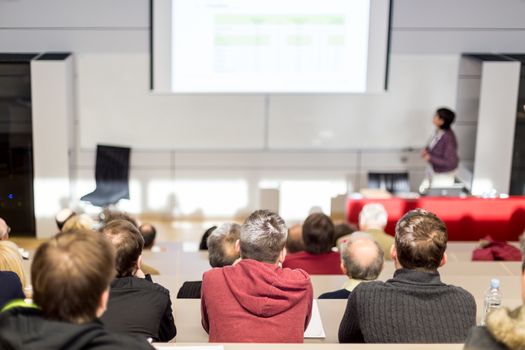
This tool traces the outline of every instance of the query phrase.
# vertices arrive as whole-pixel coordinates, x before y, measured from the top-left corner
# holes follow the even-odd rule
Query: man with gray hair
[[[359,236],[356,238],[350,238],[341,251],[342,260],[341,265],[342,272],[347,275],[349,279],[345,283],[342,289],[332,292],[325,293],[319,296],[319,299],[348,299],[353,289],[363,282],[376,280],[383,268],[384,256],[383,251],[377,242],[370,238]]]
[[[242,259],[234,265],[213,269],[203,274],[201,306],[202,322],[203,327],[209,334],[209,342],[255,342],[259,343],[282,342],[290,342],[299,343],[303,342],[304,332],[310,320],[313,300],[312,286],[308,274],[301,270],[294,270],[280,267],[286,256],[285,244],[287,236],[287,227],[280,216],[267,210],[258,210],[251,214],[241,227],[239,246]]]
[[[381,247],[384,253],[385,259],[390,260],[392,259],[390,252],[391,248],[394,243],[394,239],[391,235],[387,234],[384,230],[387,224],[388,215],[383,205],[379,203],[367,203],[362,209],[359,215],[359,224],[360,230],[369,234]]]
[[[209,262],[212,267],[222,267],[231,265],[240,257],[239,246],[240,245],[236,244],[240,237],[240,225],[235,223],[225,223],[211,232],[207,239],[207,244],[209,256]],[[202,281],[186,281],[179,290],[177,297],[179,299],[199,299],[201,296],[201,291]]]

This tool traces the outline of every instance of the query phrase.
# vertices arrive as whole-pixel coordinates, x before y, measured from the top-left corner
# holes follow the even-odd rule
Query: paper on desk
[[[153,344],[156,349],[165,350],[224,350],[224,349],[223,345],[212,345],[208,346],[204,345],[196,346],[178,346],[166,344]]]
[[[304,333],[304,338],[325,338],[326,336],[323,326],[318,307],[316,300],[314,298],[312,306],[312,313],[310,321],[308,326]]]

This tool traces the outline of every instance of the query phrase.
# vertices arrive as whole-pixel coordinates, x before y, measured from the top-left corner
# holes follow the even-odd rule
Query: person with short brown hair
[[[283,267],[304,269],[308,274],[341,274],[340,263],[341,259],[339,253],[332,251],[335,232],[335,227],[330,217],[322,213],[313,213],[308,216],[304,222],[302,228],[302,234],[304,245],[304,251],[288,255],[283,264]]]
[[[303,270],[293,270],[279,267],[286,254],[285,245],[287,234],[286,225],[280,216],[267,210],[259,210],[252,213],[241,226],[240,239],[237,244],[240,248],[241,260],[234,265],[213,269],[204,273],[202,285],[201,311],[203,328],[208,332],[210,342],[255,342],[260,343],[289,342],[302,343],[304,332],[310,320],[313,300],[312,286],[308,275]]]
[[[35,253],[31,268],[31,277],[33,289],[33,298],[38,308],[30,307],[22,307],[18,304],[5,306],[9,309],[0,315],[0,348],[17,349],[95,349],[99,350],[120,349],[153,349],[146,341],[108,332],[97,319],[105,312],[109,291],[109,284],[114,274],[114,258],[113,249],[104,237],[97,233],[86,231],[61,233],[41,245]]]
[[[107,328],[115,332],[135,334],[158,341],[165,342],[170,340],[177,334],[172,313],[171,301],[168,290],[162,286],[153,282],[150,276],[144,276],[141,269],[144,240],[137,227],[128,221],[118,219],[110,222],[102,228],[102,233],[110,239],[115,251],[115,269],[117,273],[116,278],[112,281],[107,310],[102,319]]]
[[[339,342],[344,343],[458,343],[465,341],[469,328],[476,324],[476,304],[473,296],[464,289],[441,282],[438,268],[446,263],[447,230],[445,224],[433,213],[417,208],[405,214],[396,224],[395,244],[390,250],[396,269],[393,278],[385,282],[370,282],[358,285],[353,291],[347,303],[347,307],[339,328]]]

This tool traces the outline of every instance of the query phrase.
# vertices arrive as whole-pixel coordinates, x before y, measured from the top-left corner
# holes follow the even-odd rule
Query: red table
[[[416,199],[393,198],[387,199],[348,199],[346,217],[349,222],[358,223],[359,212],[366,203],[380,203],[384,205],[389,215],[386,232],[393,235],[395,231],[395,225],[398,219],[407,211],[417,208],[421,208],[431,211],[441,218],[447,225],[450,240],[463,241],[476,241],[488,235],[497,240],[516,241],[525,229],[525,197],[521,196],[489,199],[470,197],[466,198],[440,197],[424,197]]]

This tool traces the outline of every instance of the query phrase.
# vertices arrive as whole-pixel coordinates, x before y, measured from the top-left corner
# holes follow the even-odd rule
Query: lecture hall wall
[[[124,210],[179,217],[188,216],[228,217],[248,212],[262,205],[275,205],[263,201],[269,198],[278,201],[282,215],[292,220],[302,218],[313,205],[330,210],[330,196],[358,189],[366,185],[366,171],[410,171],[412,188],[416,188],[425,172],[417,150],[427,141],[432,131],[431,117],[437,106],[457,106],[458,85],[475,89],[480,80],[459,71],[461,52],[525,52],[524,0],[394,0],[389,85],[388,92],[370,95],[303,95],[291,94],[269,95],[156,95],[149,92],[149,0],[13,0],[0,2],[0,52],[71,51],[74,55],[74,126],[65,137],[74,136],[75,144],[70,158],[73,180],[70,200],[74,205],[80,196],[94,188],[94,150],[97,142],[132,146],[131,183],[132,200],[121,203]],[[460,110],[455,128],[460,141],[460,153],[465,165],[472,166],[477,120]],[[281,196],[269,195],[260,189],[278,189]]]

